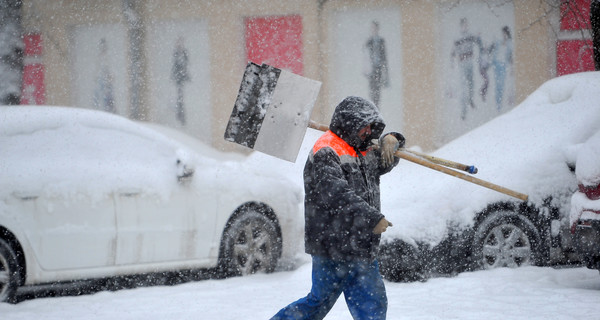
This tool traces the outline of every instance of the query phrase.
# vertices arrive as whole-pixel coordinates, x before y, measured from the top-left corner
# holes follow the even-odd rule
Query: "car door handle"
[[[118,191],[119,196],[128,197],[134,197],[139,195],[142,193],[141,190],[137,189],[123,189]]]
[[[16,191],[11,194],[14,196],[14,197],[25,201],[29,201],[36,200],[39,196],[39,195],[31,193],[19,191]]]

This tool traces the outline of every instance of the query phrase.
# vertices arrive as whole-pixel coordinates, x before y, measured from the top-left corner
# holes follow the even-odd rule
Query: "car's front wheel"
[[[539,233],[531,221],[522,215],[506,210],[508,211],[498,211],[491,214],[480,223],[475,232],[473,250],[473,257],[476,268],[490,269],[500,267],[517,267],[535,264],[539,250],[540,242],[540,237]]]
[[[242,213],[229,223],[224,233],[221,246],[220,265],[221,273],[226,276],[247,275],[262,272],[272,272],[275,268],[280,257],[282,248],[281,240],[276,223],[254,208],[246,208]]]
[[[0,302],[7,302],[11,303],[15,302],[17,288],[19,281],[19,270],[16,255],[10,246],[4,240],[0,239]]]

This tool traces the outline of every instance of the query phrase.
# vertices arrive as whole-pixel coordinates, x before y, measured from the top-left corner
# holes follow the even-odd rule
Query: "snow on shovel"
[[[267,154],[286,160],[294,162],[297,157],[303,138],[308,127],[323,131],[329,130],[327,126],[310,121],[310,115],[322,83],[264,64],[262,66],[249,62],[246,68],[237,98],[225,132],[225,139]],[[452,161],[431,156],[402,148],[396,152],[396,156],[404,159],[476,184],[508,195],[524,201],[528,199],[527,195],[503,187],[468,175],[450,168],[453,168],[473,174],[477,173],[477,168]]]
[[[305,134],[313,107],[322,83],[264,64],[262,66],[249,62],[246,68],[235,104],[225,132],[225,139],[247,147],[288,161],[295,162]]]

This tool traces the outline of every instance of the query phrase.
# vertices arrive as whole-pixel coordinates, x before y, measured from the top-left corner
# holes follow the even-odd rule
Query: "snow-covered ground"
[[[595,319],[600,313],[600,276],[598,271],[581,268],[555,269],[546,267],[524,267],[516,269],[501,268],[492,270],[463,273],[455,277],[430,279],[426,282],[400,283],[386,282],[389,303],[388,319],[545,319]],[[268,319],[282,307],[306,294],[310,288],[311,263],[305,263],[296,270],[221,280],[206,280],[171,286],[159,286],[103,292],[75,297],[41,298],[25,301],[15,305],[0,304],[0,318],[4,320],[42,319],[46,320],[81,319],[107,319],[111,320],[144,319],[205,319],[209,320]],[[342,296],[325,319],[351,319]]]

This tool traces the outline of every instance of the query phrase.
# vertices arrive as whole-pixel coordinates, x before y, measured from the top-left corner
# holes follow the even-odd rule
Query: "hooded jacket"
[[[390,171],[398,162],[398,157],[391,166],[384,168],[381,163],[381,155],[378,149],[370,148],[371,139],[379,139],[385,127],[384,122],[376,106],[367,100],[357,97],[347,97],[336,107],[328,131],[317,140],[307,160],[304,170],[305,204],[305,249],[308,254],[321,256],[340,261],[360,259],[373,260],[380,240],[380,235],[373,234],[373,229],[384,216],[380,211],[380,176]],[[358,131],[371,124],[371,136],[364,141],[359,138]],[[404,138],[398,133],[392,133],[397,137],[400,143],[404,145]]]

